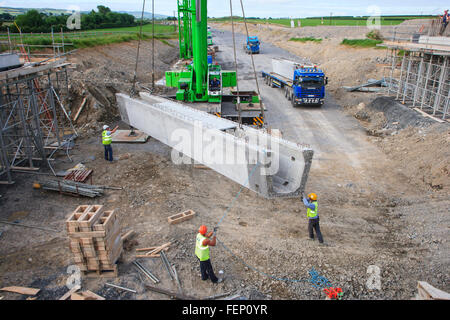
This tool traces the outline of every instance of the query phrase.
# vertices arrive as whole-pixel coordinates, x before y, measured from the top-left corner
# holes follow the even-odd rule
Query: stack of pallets
[[[109,211],[103,210],[103,205],[80,205],[70,216],[66,222],[67,230],[70,242],[69,245],[74,257],[75,262],[86,276],[94,276],[117,277],[117,267],[116,263],[122,253],[123,247],[123,243],[121,236],[120,223],[114,210]]]

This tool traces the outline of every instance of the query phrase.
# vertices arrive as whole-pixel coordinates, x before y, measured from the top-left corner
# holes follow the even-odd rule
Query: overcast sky
[[[246,16],[271,17],[297,17],[328,16],[333,12],[333,16],[344,15],[372,15],[371,6],[378,6],[382,15],[395,14],[431,14],[436,15],[450,8],[450,0],[421,0],[395,1],[380,0],[376,1],[360,0],[315,0],[311,1],[295,0],[243,0]],[[28,1],[23,0],[0,0],[0,6],[27,8],[46,8],[67,9],[73,6],[78,6],[83,11],[93,9],[98,5],[105,5],[116,11],[140,11],[142,7],[142,0],[111,0],[107,1],[95,0],[71,0],[67,1],[53,0]],[[229,0],[208,0],[208,16],[218,17],[230,15]],[[155,0],[155,13],[161,14],[172,15],[177,6],[177,0]],[[233,14],[241,15],[239,0],[233,0]],[[146,11],[151,12],[151,0],[146,0]]]

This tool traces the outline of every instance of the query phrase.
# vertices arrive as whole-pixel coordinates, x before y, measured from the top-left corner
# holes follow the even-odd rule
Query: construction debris
[[[92,180],[93,170],[87,169],[83,169],[85,170],[74,170],[70,171],[67,175],[64,176],[64,180],[74,181],[76,182],[85,183],[90,177],[90,181],[92,185]]]
[[[4,291],[22,294],[26,295],[30,295],[34,296],[35,295],[41,290],[39,289],[25,287],[15,286],[11,286],[9,287],[5,287],[0,289],[0,291]]]
[[[80,205],[70,216],[66,222],[66,226],[70,241],[70,248],[74,256],[75,263],[79,266],[86,276],[94,276],[117,277],[117,267],[116,263],[122,253],[123,247],[123,242],[121,236],[120,223],[114,210],[108,211],[104,211],[102,205]]]
[[[62,181],[58,180],[47,180],[36,182],[33,186],[36,190],[41,188],[45,190],[59,191],[62,194],[67,194],[72,195],[83,196],[92,198],[103,195],[104,189],[106,189],[102,186],[89,185],[81,183],[66,180]]]
[[[175,224],[183,222],[187,220],[189,220],[194,217],[196,213],[192,210],[188,210],[168,217],[168,223],[171,224]]]
[[[416,297],[417,300],[450,300],[450,294],[434,287],[429,284],[429,283],[422,281],[418,281],[417,290],[418,288],[418,293]]]
[[[173,273],[173,269],[172,269],[170,264],[164,251],[161,251],[160,256],[163,263],[168,273],[171,280],[173,280],[175,279],[175,275]]]
[[[232,294],[230,293],[232,292],[228,292],[228,293],[219,294],[210,296],[203,299],[204,300],[212,300],[220,298],[226,297]]]
[[[28,228],[32,228],[41,230],[55,232],[59,232],[59,230],[50,229],[37,226],[24,225],[24,224],[9,222],[0,220],[1,225],[2,224],[5,224],[17,226]]]
[[[137,293],[137,291],[127,288],[116,285],[115,284],[105,283],[105,285],[116,288],[126,291],[134,293]]]
[[[77,121],[78,118],[84,108],[85,104],[86,104],[87,98],[85,97],[82,102],[73,120],[73,121]]]
[[[81,286],[77,285],[75,286],[67,292],[60,298],[58,299],[61,300],[66,300],[70,297],[71,297],[72,294],[81,289]]]
[[[196,298],[194,297],[188,296],[183,294],[179,294],[175,292],[170,291],[165,289],[153,287],[148,285],[145,285],[146,288],[152,291],[167,295],[171,297],[172,298],[182,300],[196,300]]]
[[[179,293],[182,294],[183,294],[183,292],[180,280],[179,281],[178,273],[177,273],[175,265],[172,265],[172,268],[173,274],[175,278],[175,280],[177,284]]]
[[[136,249],[137,252],[141,252],[148,251],[143,255],[136,255],[136,258],[147,258],[160,257],[160,255],[159,253],[163,250],[167,251],[168,250],[170,245],[171,245],[171,241],[167,243],[162,245],[158,247],[153,247]]]
[[[140,272],[141,272],[151,280],[155,283],[155,284],[160,282],[158,278],[155,276],[147,269],[143,266],[137,261],[134,261],[133,263],[137,268]]]
[[[380,80],[373,79],[369,79],[367,83],[360,85],[351,87],[345,86],[341,87],[343,88],[350,92],[358,91],[363,92],[379,92],[384,89],[380,88],[383,87],[388,87],[389,85],[386,78],[384,78]],[[374,88],[374,87],[378,87],[379,88]]]
[[[131,230],[127,232],[121,236],[123,241],[129,240],[128,239],[134,232],[134,230]]]
[[[105,298],[98,295],[91,291],[87,290],[86,291],[78,293],[72,293],[71,296],[71,300],[106,300]]]

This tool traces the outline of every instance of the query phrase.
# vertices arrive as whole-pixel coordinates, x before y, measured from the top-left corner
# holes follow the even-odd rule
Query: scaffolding
[[[424,45],[386,44],[390,53],[390,67],[387,69],[389,74],[385,76],[388,84],[387,92],[404,104],[413,108],[417,108],[437,118],[447,121],[450,117],[449,107],[450,95],[450,46],[448,51],[431,49],[428,45]]]
[[[69,152],[77,135],[69,116],[62,102],[62,97],[68,94],[68,84],[67,65],[64,58],[45,63],[38,63],[0,73],[0,184],[13,184],[13,171],[35,171],[40,169],[36,166],[37,162],[46,166],[56,175],[51,164],[54,154],[59,151],[64,151],[70,159]]]

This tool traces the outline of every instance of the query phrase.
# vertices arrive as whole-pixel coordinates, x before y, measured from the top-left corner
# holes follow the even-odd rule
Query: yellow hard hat
[[[316,201],[317,199],[317,195],[314,193],[310,193],[308,196],[311,200]]]

